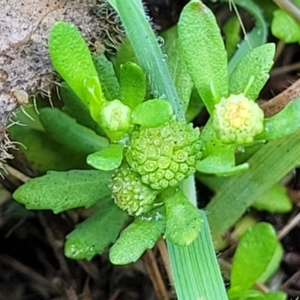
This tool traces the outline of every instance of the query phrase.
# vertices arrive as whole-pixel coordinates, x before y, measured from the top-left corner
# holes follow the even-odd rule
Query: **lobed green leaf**
[[[105,199],[110,196],[111,192],[108,186],[111,176],[111,172],[102,172],[94,170],[72,170],[70,171],[62,172],[50,171],[45,175],[37,178],[31,179],[15,191],[13,195],[14,199],[25,205],[27,209],[32,209],[36,210],[47,209],[53,210],[54,213],[58,213],[70,209],[80,207],[89,207],[102,199]]]

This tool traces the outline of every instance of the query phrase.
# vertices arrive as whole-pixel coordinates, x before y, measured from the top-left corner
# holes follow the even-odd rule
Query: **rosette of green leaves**
[[[53,27],[49,38],[50,54],[55,67],[74,93],[63,93],[66,98],[66,103],[63,112],[57,109],[43,109],[41,116],[41,121],[46,131],[60,142],[64,142],[71,148],[78,148],[87,155],[87,163],[100,171],[90,171],[97,178],[103,178],[100,185],[91,180],[87,182],[88,171],[81,173],[79,179],[77,173],[50,173],[44,177],[34,179],[23,186],[15,194],[15,198],[31,209],[51,209],[57,213],[68,209],[84,206],[100,205],[108,196],[101,192],[101,187],[108,185],[111,175],[110,171],[118,169],[123,161],[123,154],[126,143],[123,139],[136,127],[146,130],[150,128],[159,128],[164,124],[168,124],[174,113],[171,104],[163,99],[152,99],[145,101],[146,87],[146,81],[144,72],[137,64],[130,62],[123,64],[120,69],[120,80],[118,81],[110,64],[104,56],[91,56],[85,43],[74,26],[59,21]],[[79,259],[85,258],[90,259],[97,253],[101,253],[108,244],[115,241],[117,232],[127,219],[127,214],[113,207],[111,200],[108,205],[103,205],[89,218],[68,235],[65,247],[65,252],[68,257]],[[158,201],[165,224],[162,228],[159,224],[143,223],[142,227],[154,233],[152,246],[160,234],[165,234],[167,238],[180,245],[186,245],[192,242],[198,235],[201,223],[201,219],[199,213],[179,190],[165,196]],[[135,217],[134,223],[126,229],[126,240],[130,237],[131,243],[135,244],[138,250],[135,255],[136,259],[148,248],[150,244],[141,244],[141,240],[135,236],[135,230],[131,230],[140,221],[148,218],[147,214],[153,214],[152,210],[148,212],[154,205],[146,203],[150,208],[138,210],[141,216]],[[177,142],[188,137],[184,132],[189,130],[194,132],[194,136],[198,141],[199,131],[184,123],[180,123],[179,136],[175,136]],[[99,231],[106,219],[106,215],[111,216],[112,220],[118,219],[117,223],[106,234]],[[88,197],[91,191],[99,191],[100,203],[95,194],[92,198]],[[72,193],[68,192],[71,185],[66,183],[69,178],[74,181]],[[97,232],[102,235],[102,243],[93,241],[96,237]],[[116,247],[125,251],[126,245],[121,240]],[[149,192],[152,202],[156,198],[158,191]],[[132,174],[130,184],[134,184],[134,179],[140,174]],[[102,137],[103,131],[113,143]],[[61,188],[56,189],[58,179],[62,184]],[[38,193],[36,192],[41,185],[45,188]],[[121,263],[128,263],[132,261],[128,258]],[[86,110],[90,113],[92,120],[86,115]],[[88,190],[87,197],[81,195]],[[112,253],[112,261],[117,261]],[[48,190],[48,197],[43,196]],[[80,105],[78,101],[82,101],[84,106]],[[46,180],[48,185],[42,185]],[[127,198],[122,193],[122,199]],[[160,230],[154,229],[159,225]],[[50,201],[52,197],[57,201]],[[178,221],[182,225],[178,228]],[[63,33],[65,38],[60,38]],[[199,147],[194,151],[199,152]],[[192,215],[192,222],[189,221]]]

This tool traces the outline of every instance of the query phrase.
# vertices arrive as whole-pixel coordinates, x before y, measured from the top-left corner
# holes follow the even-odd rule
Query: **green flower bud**
[[[187,124],[183,122],[170,121],[160,126],[153,128],[141,128],[133,133],[131,143],[125,154],[128,163],[134,171],[140,174],[142,182],[148,185],[153,189],[159,191],[169,187],[173,187],[177,185],[184,179],[195,172],[195,167],[196,163],[202,156],[201,150],[202,144],[199,138],[200,134],[198,129],[193,128],[192,124]]]
[[[127,164],[123,164],[122,166],[115,171],[112,177],[112,181],[110,185],[112,192],[112,196],[117,206],[121,209],[127,211],[129,215],[139,215],[147,212],[152,209],[158,192],[153,190],[142,182],[140,176],[131,169]]]
[[[227,98],[222,98],[220,102],[216,104],[212,116],[212,124],[217,136],[222,142],[227,144],[234,143],[240,144],[251,143],[256,135],[260,134],[264,129],[264,116],[263,112],[256,103],[242,94],[236,95],[231,95]]]
[[[120,100],[113,100],[111,101],[107,101],[103,106],[100,113],[100,125],[108,136],[112,141],[118,141],[126,135],[129,128],[131,124],[131,110],[128,106],[123,104]]]

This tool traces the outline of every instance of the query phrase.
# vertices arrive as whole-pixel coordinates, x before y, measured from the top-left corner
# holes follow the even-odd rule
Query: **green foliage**
[[[228,95],[227,64],[227,56],[221,35],[214,16],[210,10],[203,4],[197,0],[193,0],[186,5],[181,14],[178,25],[179,45],[179,49],[193,81],[206,107],[210,113],[213,112],[214,104],[218,103],[221,98]]]
[[[237,5],[243,8],[249,12],[255,19],[256,23],[254,28],[245,36],[243,40],[239,45],[238,49],[230,60],[228,67],[229,74],[231,74],[233,70],[239,62],[247,53],[253,49],[266,43],[267,38],[268,34],[268,28],[267,23],[264,17],[264,15],[259,6],[253,1],[238,0],[234,0],[235,5]]]
[[[286,43],[293,43],[297,42],[300,43],[300,24],[288,13],[281,9],[278,9],[273,12],[274,16],[271,25],[272,34],[279,39]],[[300,1],[298,0],[294,0],[295,4],[300,5]]]
[[[80,207],[89,207],[102,199],[105,199],[110,196],[110,191],[108,187],[108,181],[110,180],[111,174],[107,172],[103,172],[92,170],[70,170],[72,171],[63,172],[49,171],[46,175],[33,179],[31,179],[14,192],[13,197],[19,202],[25,205],[27,209],[52,209],[55,214],[69,209]]]
[[[248,10],[256,18],[256,26],[235,53],[229,63],[220,30],[212,13],[201,1],[193,0],[188,3],[181,14],[178,26],[165,35],[166,43],[163,49],[158,43],[139,0],[109,0],[118,12],[130,41],[124,44],[114,65],[102,54],[91,56],[87,46],[74,26],[58,21],[52,28],[49,39],[50,54],[55,68],[68,85],[61,88],[64,105],[63,112],[57,108],[40,108],[39,122],[27,131],[31,137],[23,140],[39,146],[29,146],[30,157],[40,163],[43,171],[78,168],[77,164],[86,167],[86,163],[98,170],[73,170],[65,172],[49,172],[44,176],[30,180],[14,192],[15,199],[30,209],[50,209],[57,213],[71,208],[96,206],[96,212],[69,234],[65,246],[65,255],[75,259],[90,259],[114,242],[109,252],[110,261],[115,264],[127,264],[135,261],[148,249],[152,248],[161,235],[167,240],[178,299],[186,299],[185,290],[190,300],[200,296],[209,300],[226,299],[225,293],[213,248],[205,213],[197,210],[193,175],[197,170],[201,173],[233,177],[220,179],[216,176],[209,177],[218,187],[216,195],[206,208],[213,236],[216,240],[240,218],[249,206],[271,210],[277,200],[276,211],[286,211],[291,208],[283,189],[275,184],[300,161],[294,158],[299,151],[299,119],[296,113],[299,109],[299,99],[294,100],[283,110],[272,118],[263,120],[263,113],[255,101],[268,78],[275,50],[273,44],[265,44],[267,33],[266,25],[258,6],[252,1],[236,0],[237,4]],[[255,281],[264,282],[278,266],[282,251],[272,228],[267,224],[261,223],[252,227],[243,237],[238,247],[234,260],[229,294],[232,299],[284,299],[285,295],[279,292],[265,294],[251,289]],[[194,116],[204,105],[212,117],[201,131],[186,123],[184,113],[190,107]],[[231,52],[237,43],[239,29],[234,19],[235,34],[230,42]],[[46,154],[50,156],[42,159],[42,145],[48,138]],[[246,276],[241,276],[244,269],[253,270]],[[189,100],[194,86],[198,93]],[[80,157],[74,168],[71,161]],[[264,141],[278,138],[289,135],[282,140]],[[129,61],[123,57],[132,57],[132,51],[136,56]],[[265,203],[268,195],[273,201]],[[244,101],[230,101],[240,97]],[[129,226],[121,230],[127,220]],[[119,82],[114,71],[114,66],[119,76]],[[151,92],[147,96],[147,83]],[[238,155],[243,150],[245,155]],[[243,171],[239,176],[232,176]]]
[[[132,109],[133,109],[142,102],[145,98],[146,90],[146,76],[143,70],[136,64],[132,62],[128,62],[120,66],[120,90],[122,102],[127,105]]]
[[[278,241],[276,236],[276,232],[270,224],[262,222],[252,227],[244,234],[239,243],[234,255],[231,273],[231,286],[228,292],[229,297],[234,299],[238,297],[253,286],[255,282],[264,283],[274,272],[279,266],[283,253],[282,247]]]
[[[120,97],[120,88],[118,80],[115,74],[114,68],[112,62],[108,60],[104,54],[98,55],[94,54],[92,57],[101,85],[103,89],[103,93],[106,99],[109,100],[119,99]]]
[[[211,238],[210,229],[207,220],[205,212],[200,210],[199,214],[202,221],[200,229],[202,231],[191,245],[185,247],[176,245],[168,241],[167,242],[175,288],[178,299],[196,299],[200,297],[209,300],[228,300],[220,271]]]
[[[173,115],[173,110],[169,102],[164,100],[158,99],[152,99],[152,100],[144,102],[136,106],[132,113],[132,123],[142,125],[140,126],[148,128],[160,126],[167,122]]]
[[[287,295],[283,292],[280,291],[276,292],[272,292],[266,293],[268,294],[259,291],[250,289],[240,294],[239,296],[235,297],[230,297],[230,300],[285,300],[287,299]]]
[[[59,89],[60,95],[63,101],[64,105],[62,109],[65,113],[76,120],[76,122],[86,127],[91,129],[97,133],[101,135],[101,131],[100,127],[95,120],[93,120],[88,109],[84,104],[72,90],[64,81],[60,86]]]
[[[95,213],[83,222],[76,226],[76,227],[72,232],[67,235],[64,251],[66,256],[73,259],[92,259],[96,254],[101,254],[108,245],[116,241],[118,235],[128,218],[126,213],[115,206],[112,201],[110,201],[99,207]],[[112,223],[111,220],[115,220]]]
[[[24,156],[36,174],[41,175],[50,170],[64,171],[76,168],[82,169],[87,167],[84,154],[72,151],[72,156],[69,148],[61,144],[50,139],[48,134],[43,131],[34,128],[17,126],[12,126],[9,131],[11,138],[26,146],[26,148],[21,147],[20,151]]]
[[[151,92],[155,98],[163,96],[171,103],[175,115],[178,120],[184,120],[184,113],[181,105],[178,101],[178,95],[167,66],[166,59],[159,46],[155,35],[150,25],[142,4],[139,0],[128,1],[108,0],[108,1],[118,12],[136,59],[138,63],[142,68],[146,74],[148,83],[150,84]],[[132,52],[128,55],[132,56]]]
[[[44,108],[40,110],[40,120],[43,125],[46,132],[52,140],[62,144],[69,149],[86,155],[108,146],[109,144],[107,139],[96,134],[94,131],[79,124],[72,118],[60,110],[55,108]]]
[[[288,196],[286,188],[280,184],[275,184],[274,186],[267,190],[259,196],[257,200],[254,202],[252,206],[258,210],[264,210],[273,213],[286,213],[292,210],[292,203],[290,197]]]
[[[183,59],[180,51],[178,51],[178,34],[177,25],[163,32],[161,36],[165,41],[165,42],[162,48],[165,53],[167,60],[168,67],[177,91],[179,99],[182,101],[182,109],[186,112],[188,107],[190,103],[190,98],[192,91],[194,85],[190,75],[189,74],[185,63]],[[197,113],[201,110],[197,109]],[[201,101],[197,101],[198,103]]]
[[[87,156],[87,163],[96,169],[106,171],[111,171],[117,168],[121,165],[123,158],[123,151],[124,147],[118,144],[111,144],[110,146]]]
[[[240,21],[237,16],[232,16],[226,23],[223,27],[223,30],[226,37],[225,42],[226,49],[228,58],[231,58],[232,56],[235,52],[237,48],[241,38],[241,26]]]
[[[229,90],[230,94],[238,94],[242,92],[248,97],[253,100],[257,99],[260,91],[265,84],[269,77],[269,72],[273,64],[273,60],[275,53],[275,44],[265,44],[255,48],[244,56],[233,70],[229,78]]]
[[[253,154],[247,162],[250,166],[249,170],[238,175],[230,177],[219,186],[218,191],[206,208],[213,236],[217,239],[231,226],[236,222],[261,194],[268,190],[298,164],[300,147],[300,139],[299,130],[290,135],[280,139],[270,141]],[[234,209],[228,209],[228,207],[234,207]],[[264,180],[261,180],[263,176]]]
[[[62,22],[56,22],[50,33],[49,40],[49,49],[52,62],[55,68],[61,76],[89,109],[90,109],[93,119],[97,121],[100,109],[105,100],[103,96],[101,87],[97,72],[94,66],[90,52],[85,42],[74,25],[72,25]]]
[[[165,228],[165,217],[162,208],[157,208],[142,216],[136,218],[127,228],[123,230],[119,238],[115,244],[110,248],[109,255],[110,261],[114,264],[122,265],[131,263],[137,261],[144,252],[145,250],[150,249],[154,246],[158,238],[163,232]]]
[[[41,175],[50,170],[64,171],[72,169],[83,169],[88,167],[85,161],[85,155],[76,151],[76,149],[69,150],[71,149],[62,144],[53,140],[44,130],[42,123],[40,121],[38,111],[40,108],[36,108],[31,104],[16,111],[16,115],[13,120],[24,124],[24,126],[10,126],[8,130],[11,139],[17,141],[24,146],[19,147],[19,154],[21,154],[22,159],[29,164],[32,170],[35,175]],[[39,103],[42,108],[44,104],[39,97]]]
[[[220,176],[229,175],[233,175],[243,170],[248,169],[249,165],[246,163],[235,166],[235,156],[233,147],[225,146],[214,147],[214,148],[208,157],[205,158],[197,163],[196,168],[199,172],[210,174],[213,173]]]
[[[265,127],[264,132],[257,138],[262,139],[266,139],[270,140],[279,138],[283,136],[288,135],[296,131],[300,128],[300,121],[298,117],[298,113],[300,108],[300,98],[297,98],[287,104],[285,108],[277,114],[272,117],[265,120]]]
[[[164,199],[165,206],[166,212],[166,229],[164,235],[165,238],[175,244],[181,246],[186,246],[190,244],[198,235],[200,231],[201,225],[202,220],[198,211],[194,207],[188,200],[181,190],[179,190],[173,194],[165,198]]]

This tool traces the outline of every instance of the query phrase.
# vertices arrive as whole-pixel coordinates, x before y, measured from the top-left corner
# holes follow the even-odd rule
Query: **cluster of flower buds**
[[[215,109],[212,115],[212,124],[218,138],[224,143],[228,144],[232,143],[237,144],[242,144],[251,143],[256,135],[260,134],[264,129],[264,114],[258,105],[258,104],[241,93],[237,95],[231,95],[227,98],[222,98],[220,102],[215,105]]]
[[[149,211],[154,205],[157,194],[167,188],[176,186],[183,180],[196,172],[195,165],[202,155],[201,150],[202,144],[200,138],[200,132],[190,124],[174,121],[169,121],[162,125],[154,128],[140,128],[132,133],[130,144],[126,150],[125,157],[127,163],[115,171],[111,184],[112,194],[117,205],[132,215],[137,215]]]

